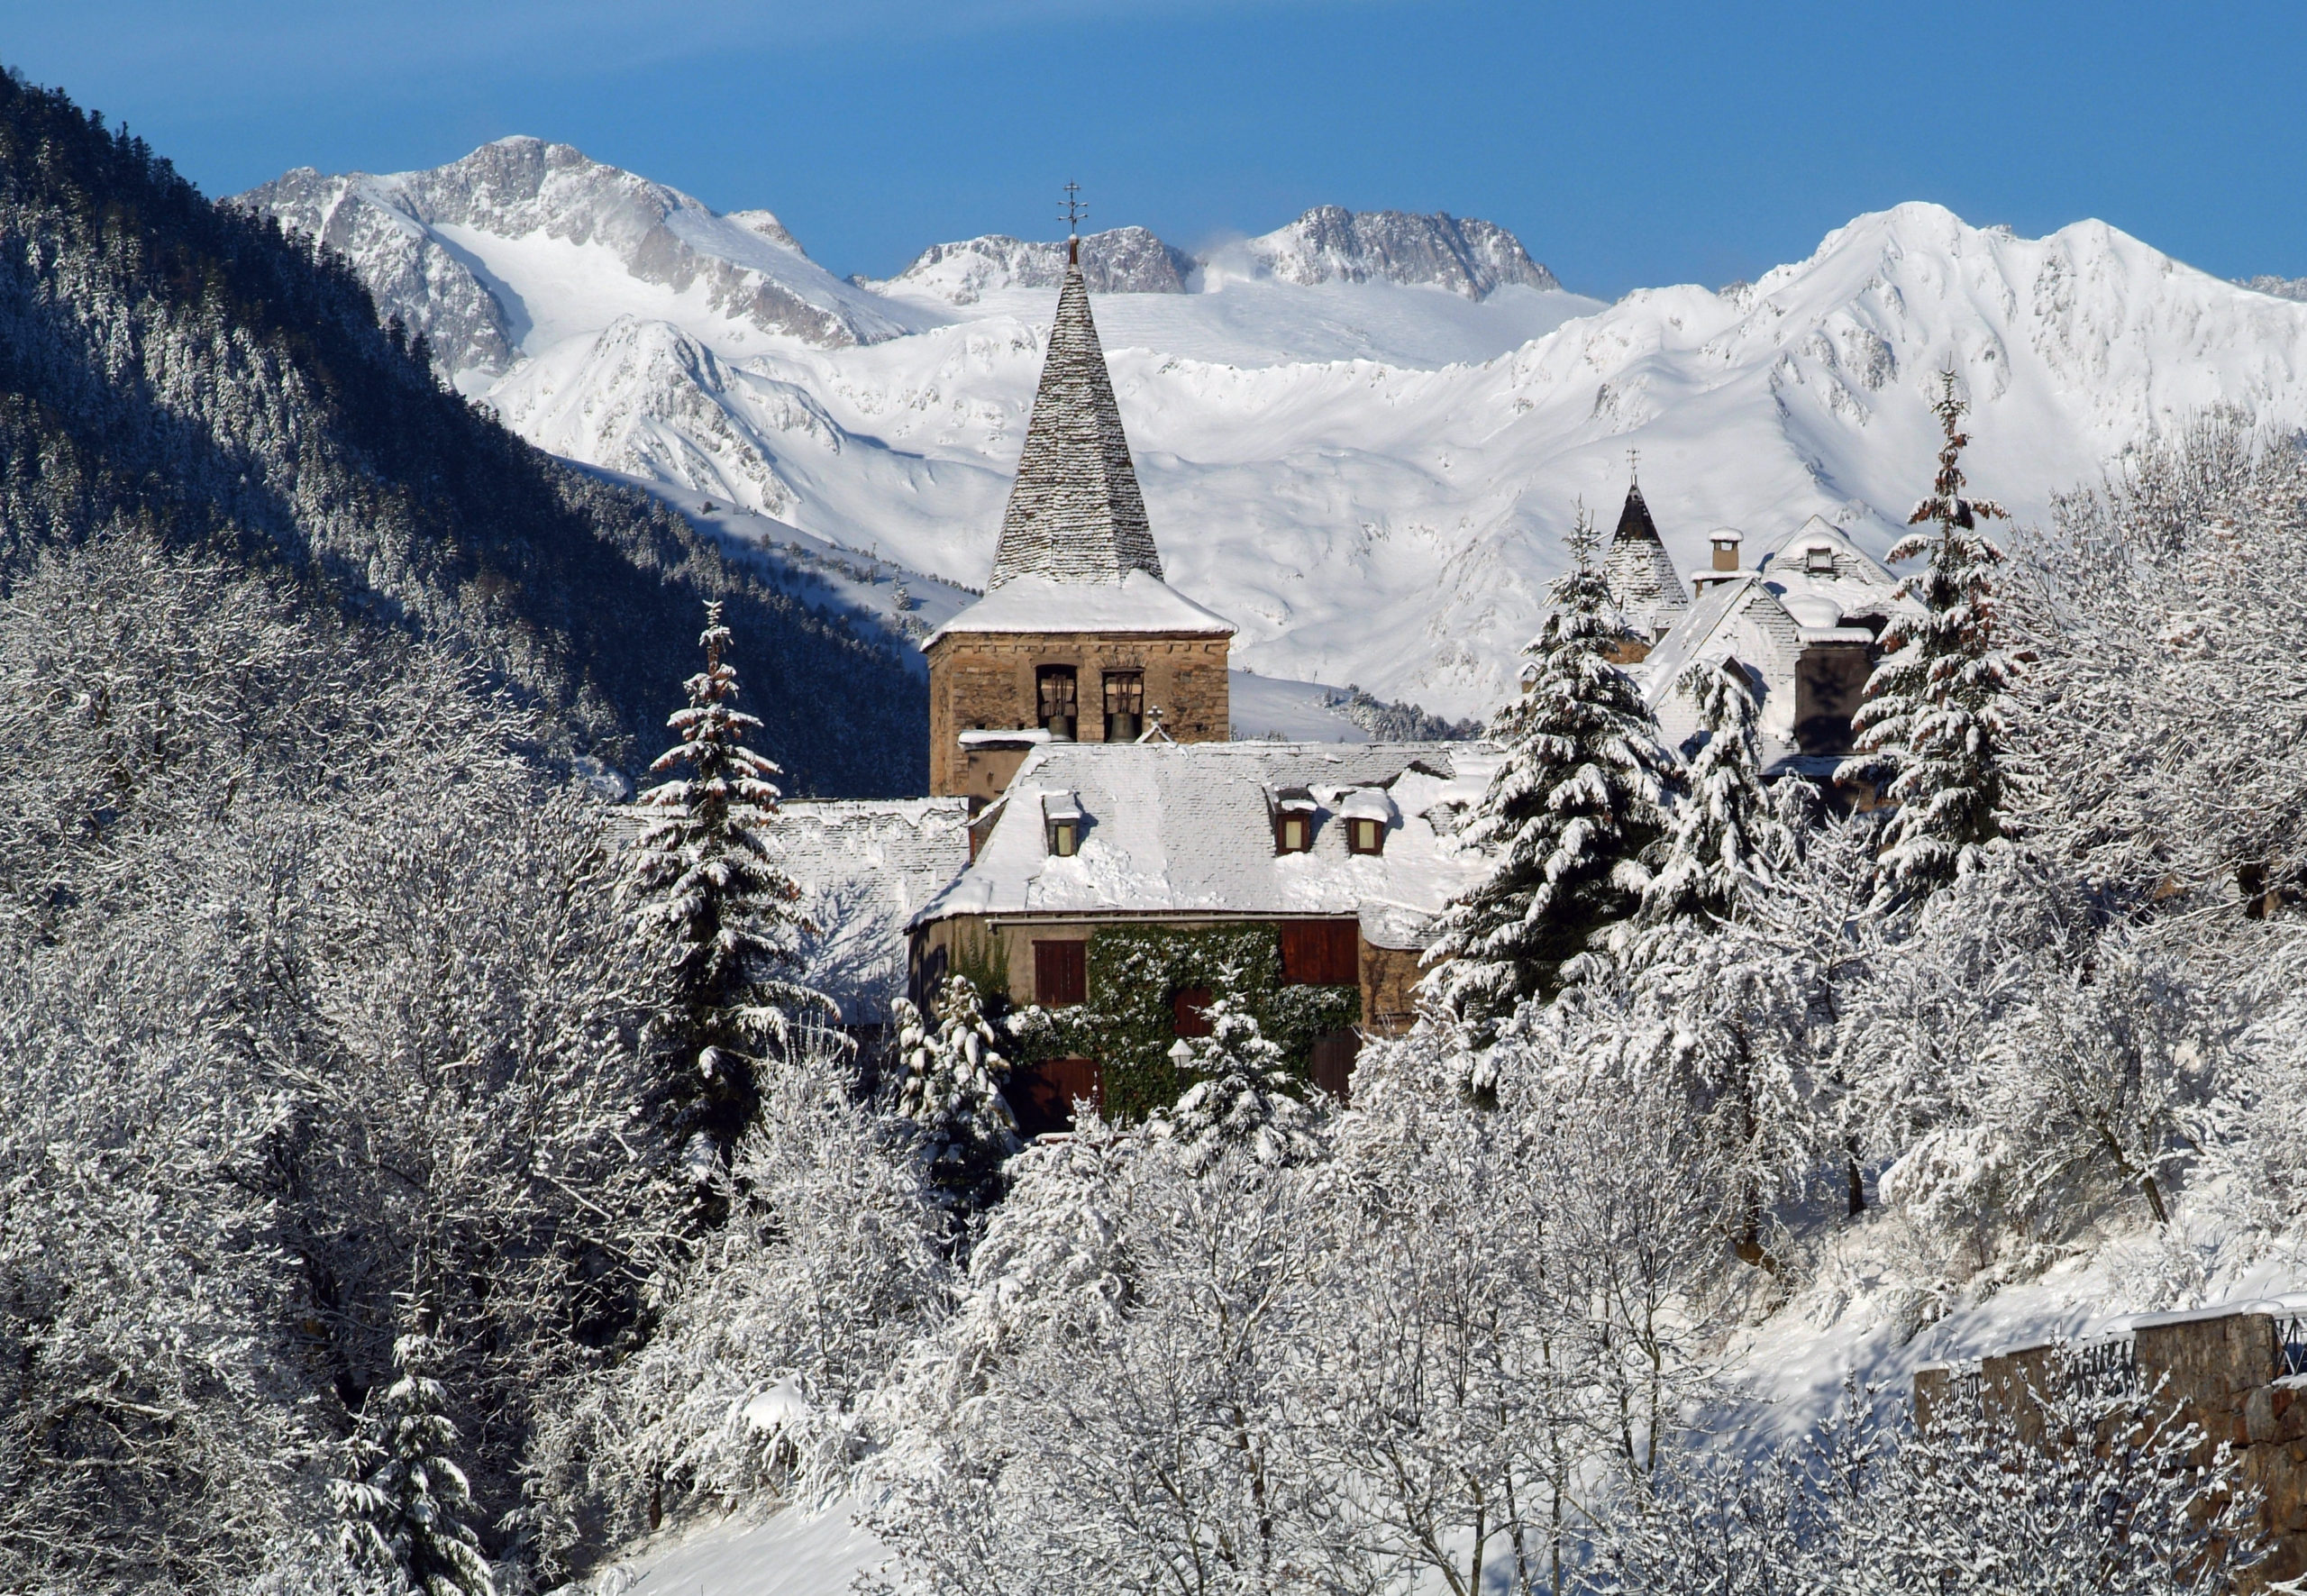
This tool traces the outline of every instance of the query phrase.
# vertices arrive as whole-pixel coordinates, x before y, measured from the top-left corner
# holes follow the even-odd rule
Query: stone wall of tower
[[[994,752],[971,758],[958,742],[963,731],[1033,728],[1037,723],[1036,671],[1044,665],[1069,665],[1076,670],[1080,698],[1079,741],[1103,741],[1102,674],[1109,670],[1142,671],[1147,710],[1159,707],[1165,732],[1180,743],[1225,741],[1230,736],[1230,698],[1226,662],[1230,639],[1223,634],[1011,634],[960,632],[937,637],[927,652],[930,689],[930,789],[932,796],[997,797],[1022,757],[1015,752]]]

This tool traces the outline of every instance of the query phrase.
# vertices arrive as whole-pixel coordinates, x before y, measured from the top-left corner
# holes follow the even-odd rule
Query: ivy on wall
[[[1026,1010],[1013,1022],[1019,1062],[1067,1055],[1097,1059],[1103,1067],[1106,1113],[1113,1118],[1135,1119],[1174,1102],[1191,1079],[1181,1076],[1169,1055],[1176,1038],[1174,999],[1179,992],[1198,989],[1233,993],[1256,1018],[1264,1035],[1282,1047],[1295,1073],[1306,1079],[1313,1044],[1323,1036],[1354,1025],[1361,1016],[1357,986],[1284,984],[1277,926],[1262,922],[1207,929],[1128,926],[1104,926],[1091,933],[1086,953],[1088,1001],[1077,1008]]]

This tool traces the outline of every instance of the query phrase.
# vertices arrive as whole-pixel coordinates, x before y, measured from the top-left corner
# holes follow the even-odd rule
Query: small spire
[[[1069,228],[1069,265],[1079,266],[1079,245],[1078,223],[1089,215],[1088,206],[1078,199],[1080,189],[1078,183],[1070,180],[1064,187],[1066,196],[1063,211],[1059,219],[1065,222]]]

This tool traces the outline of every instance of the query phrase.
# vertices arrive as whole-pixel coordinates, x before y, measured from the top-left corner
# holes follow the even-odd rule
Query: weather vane
[[[1638,461],[1639,451],[1637,447],[1629,447],[1628,451],[1629,470],[1629,488],[1638,488]]]
[[[1088,216],[1090,208],[1077,198],[1080,191],[1078,183],[1070,180],[1064,187],[1066,196],[1063,211],[1059,219],[1066,223],[1069,228],[1069,261],[1073,264],[1079,264],[1078,223]]]

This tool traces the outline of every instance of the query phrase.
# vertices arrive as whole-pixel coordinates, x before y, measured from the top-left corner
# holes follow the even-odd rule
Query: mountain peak
[[[1550,270],[1532,260],[1514,234],[1487,221],[1435,213],[1427,216],[1396,211],[1353,212],[1338,205],[1319,205],[1281,228],[1246,242],[1251,258],[1278,279],[1300,284],[1380,281],[1441,287],[1469,298],[1482,299],[1501,287],[1517,284],[1542,290],[1558,290],[1562,286]]]
[[[1045,288],[1062,286],[1066,271],[1066,248],[1062,242],[1024,240],[996,234],[929,247],[894,278],[861,285],[877,291],[907,291],[926,294],[958,306],[977,303],[985,293],[1008,288]],[[1096,292],[1183,293],[1199,265],[1193,258],[1164,242],[1145,228],[1135,225],[1088,234],[1081,238],[1080,266],[1088,290]]]
[[[378,176],[357,172],[327,178],[306,167],[239,196],[239,204],[269,213],[350,257],[363,278],[427,339],[446,372],[496,376],[510,369],[516,348],[538,323],[501,273],[474,268],[474,235],[509,241],[547,241],[605,251],[620,276],[677,292],[698,292],[710,314],[825,348],[879,341],[903,330],[879,305],[816,265],[772,214],[758,209],[724,216],[677,189],[594,160],[571,145],[516,134],[493,141],[439,168]]]

